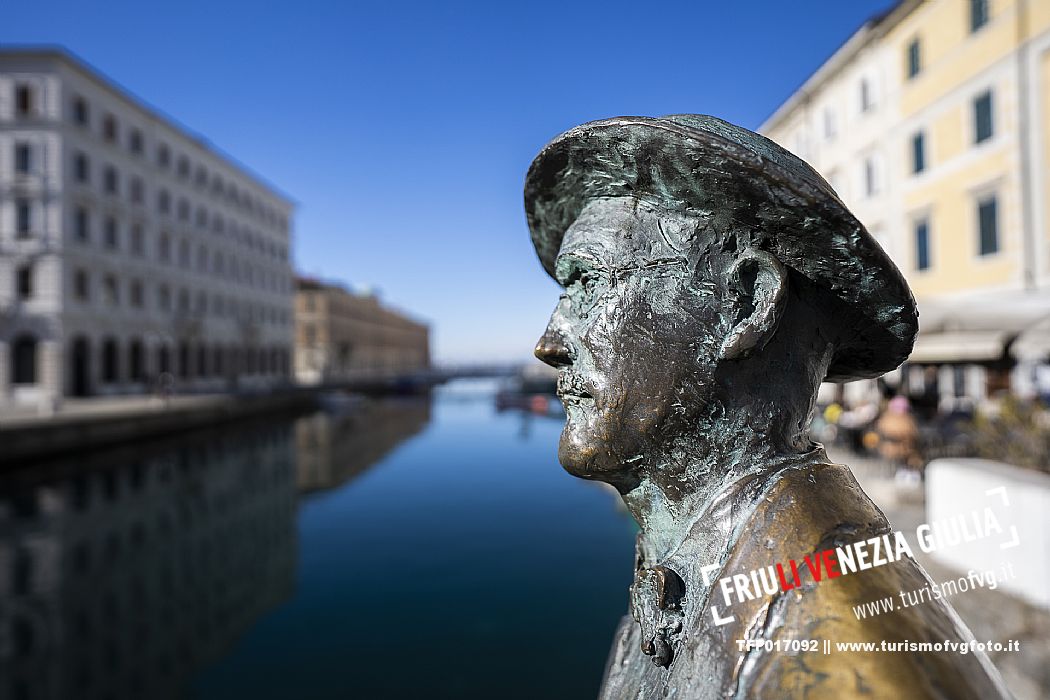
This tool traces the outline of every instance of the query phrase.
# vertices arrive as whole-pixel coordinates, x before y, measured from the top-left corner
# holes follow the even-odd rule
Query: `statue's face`
[[[697,220],[628,198],[592,200],[566,233],[556,263],[556,277],[565,289],[535,352],[541,360],[560,369],[558,390],[568,418],[560,440],[559,459],[568,471],[582,477],[616,482],[639,461],[682,430],[692,429],[689,419],[710,392],[717,349],[730,324],[722,313],[725,295],[718,276],[710,272],[714,263]]]

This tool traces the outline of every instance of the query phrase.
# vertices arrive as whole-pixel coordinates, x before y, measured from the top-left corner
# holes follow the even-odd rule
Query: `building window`
[[[158,194],[157,203],[158,211],[163,214],[169,214],[171,207],[171,198],[169,192],[163,188]]]
[[[162,346],[158,349],[157,358],[157,364],[158,372],[162,374],[168,374],[171,370],[171,356],[170,349],[166,346]]]
[[[190,203],[185,199],[180,197],[177,207],[177,216],[180,221],[188,221],[190,218]]]
[[[163,262],[170,262],[171,256],[171,243],[169,234],[165,233],[162,233],[159,240],[158,251],[158,257]]]
[[[988,22],[989,16],[987,0],[970,0],[970,27],[971,33],[979,30]]]
[[[157,153],[157,163],[159,167],[166,169],[170,164],[171,155],[169,147],[165,144],[161,144],[158,148]]]
[[[134,204],[141,204],[144,200],[144,184],[141,178],[135,176],[130,180],[129,193],[130,200]]]
[[[115,167],[111,166],[107,166],[104,171],[103,180],[103,189],[106,194],[117,195],[119,188],[119,176]]]
[[[930,266],[930,253],[929,224],[927,219],[921,219],[915,223],[914,227],[916,260],[916,269],[920,271],[927,270]]]
[[[104,243],[106,248],[110,250],[117,250],[119,247],[119,237],[118,224],[115,217],[110,216],[106,218],[104,226]]]
[[[90,219],[88,210],[83,205],[76,208],[74,216],[74,234],[77,240],[81,242],[88,242],[90,239]]]
[[[926,166],[925,161],[925,136],[922,130],[913,135],[911,142],[912,149],[912,172],[916,174],[924,171]]]
[[[16,233],[19,238],[26,238],[31,235],[32,223],[32,209],[30,201],[26,199],[18,199],[15,204],[16,214]]]
[[[104,279],[103,285],[104,297],[104,302],[111,306],[117,306],[119,303],[119,284],[115,275],[107,275]]]
[[[208,217],[207,212],[203,207],[198,207],[196,214],[196,224],[199,228],[206,229]]]
[[[142,224],[136,223],[132,225],[130,232],[130,249],[132,254],[140,257],[144,255],[144,236]]]
[[[74,274],[74,294],[77,300],[82,301],[88,301],[90,298],[90,286],[89,277],[87,271],[83,269],[77,269]]]
[[[90,119],[90,112],[88,103],[84,98],[79,96],[73,99],[72,111],[74,123],[80,126],[88,126]]]
[[[35,337],[28,335],[19,335],[12,344],[12,374],[11,378],[12,384],[23,385],[37,383],[37,341]]]
[[[74,161],[73,168],[76,181],[83,184],[88,184],[90,181],[90,164],[88,156],[82,152],[78,152],[74,157]]]
[[[921,70],[921,46],[919,38],[915,38],[908,44],[907,51],[907,76],[910,80],[919,74]]]
[[[145,369],[144,364],[145,354],[142,341],[138,339],[132,339],[129,345],[129,377],[132,381],[139,382],[145,380]]]
[[[15,107],[17,116],[22,117],[27,117],[32,115],[35,109],[34,92],[32,86],[25,84],[20,84],[16,86],[15,95]]]
[[[986,91],[975,98],[973,102],[975,143],[979,144],[993,137],[993,107],[991,91]]]
[[[116,340],[112,338],[106,338],[102,344],[102,381],[109,383],[116,383],[119,379],[119,348]]]
[[[190,264],[190,248],[187,240],[184,239],[179,242],[178,257],[178,263],[180,267],[189,268]]]
[[[877,175],[875,162],[872,157],[867,157],[864,163],[864,181],[865,195],[869,197],[874,196],[877,192],[878,188],[877,183]]]
[[[195,182],[196,186],[201,188],[206,187],[208,180],[208,174],[206,169],[202,166],[198,166],[195,173]]]
[[[860,81],[860,112],[865,113],[871,110],[873,106],[872,92],[869,80],[865,78]]]
[[[17,295],[20,300],[27,300],[33,297],[33,269],[31,265],[25,265],[18,268],[16,274],[16,291]]]
[[[169,288],[165,285],[161,285],[158,289],[158,307],[164,311],[171,311],[171,296]]]
[[[30,174],[32,167],[32,150],[30,144],[24,143],[17,143],[15,147],[15,173],[21,175],[26,175]]]
[[[144,139],[141,130],[137,128],[133,128],[130,132],[129,139],[129,150],[136,155],[141,155],[144,150]]]
[[[177,373],[180,377],[187,378],[191,378],[190,369],[190,349],[188,343],[183,342],[178,346],[177,363]]]
[[[131,306],[137,308],[142,308],[144,304],[143,284],[141,281],[136,279],[131,282],[129,290],[129,301]]]
[[[180,179],[184,179],[189,176],[190,168],[189,162],[186,156],[180,156],[177,163],[177,175]]]
[[[979,200],[977,205],[979,237],[979,255],[983,256],[993,254],[999,251],[998,219],[997,214],[997,198],[994,194]]]
[[[116,143],[118,136],[118,128],[115,116],[111,114],[107,114],[103,120],[103,137],[106,142],[111,143]]]

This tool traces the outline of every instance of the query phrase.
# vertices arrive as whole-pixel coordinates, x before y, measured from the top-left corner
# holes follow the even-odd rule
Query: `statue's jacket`
[[[845,466],[826,463],[826,458],[776,471],[772,476],[742,484],[728,497],[721,522],[738,522],[720,548],[704,553],[722,566],[705,577],[699,569],[712,561],[692,555],[669,558],[668,562],[639,562],[632,596],[639,597],[639,583],[648,568],[666,564],[680,579],[684,592],[676,606],[660,599],[667,615],[679,617],[673,624],[654,623],[640,608],[664,615],[655,604],[632,600],[636,618],[625,616],[615,636],[600,694],[603,699],[812,698],[895,698],[982,699],[1011,697],[985,653],[949,651],[838,651],[837,642],[918,643],[968,642],[974,637],[943,598],[858,619],[853,607],[927,587],[931,583],[923,569],[908,556],[881,566],[818,582],[800,565],[800,586],[773,595],[737,602],[727,609],[716,581],[726,575],[747,574],[753,570],[890,533],[889,524]],[[759,648],[741,650],[738,640],[818,640],[818,650],[805,652]],[[651,629],[662,624],[670,654],[665,668],[641,650],[644,644],[652,651]],[[732,615],[733,621],[718,626],[714,621]],[[701,518],[693,529],[711,527]],[[827,654],[824,639],[832,644]]]

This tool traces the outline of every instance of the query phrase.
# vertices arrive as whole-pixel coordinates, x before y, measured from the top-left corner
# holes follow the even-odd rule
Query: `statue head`
[[[709,116],[681,115],[658,119],[625,117],[584,124],[555,139],[536,158],[526,179],[525,202],[532,238],[543,267],[565,289],[536,348],[537,357],[559,369],[559,392],[568,414],[559,449],[560,462],[572,473],[630,489],[643,468],[675,472],[673,446],[699,442],[706,451],[750,435],[770,450],[800,450],[818,385],[824,379],[840,381],[877,376],[899,365],[911,350],[918,314],[905,282],[883,251],[813,169],[766,138]]]

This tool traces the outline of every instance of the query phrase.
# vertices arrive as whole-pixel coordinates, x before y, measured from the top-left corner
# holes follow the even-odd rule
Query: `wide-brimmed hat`
[[[842,339],[827,375],[828,381],[845,381],[878,376],[900,365],[910,353],[917,330],[917,309],[909,287],[891,260],[820,175],[803,161],[764,136],[706,115],[674,115],[660,118],[621,117],[591,122],[566,131],[546,146],[531,164],[525,183],[525,206],[533,243],[544,269],[554,277],[554,265],[564,234],[591,198],[633,196],[659,202],[664,206],[710,218],[717,230],[747,229],[751,245],[768,251],[784,264],[844,302],[850,313],[839,321],[850,325],[839,334]]]

